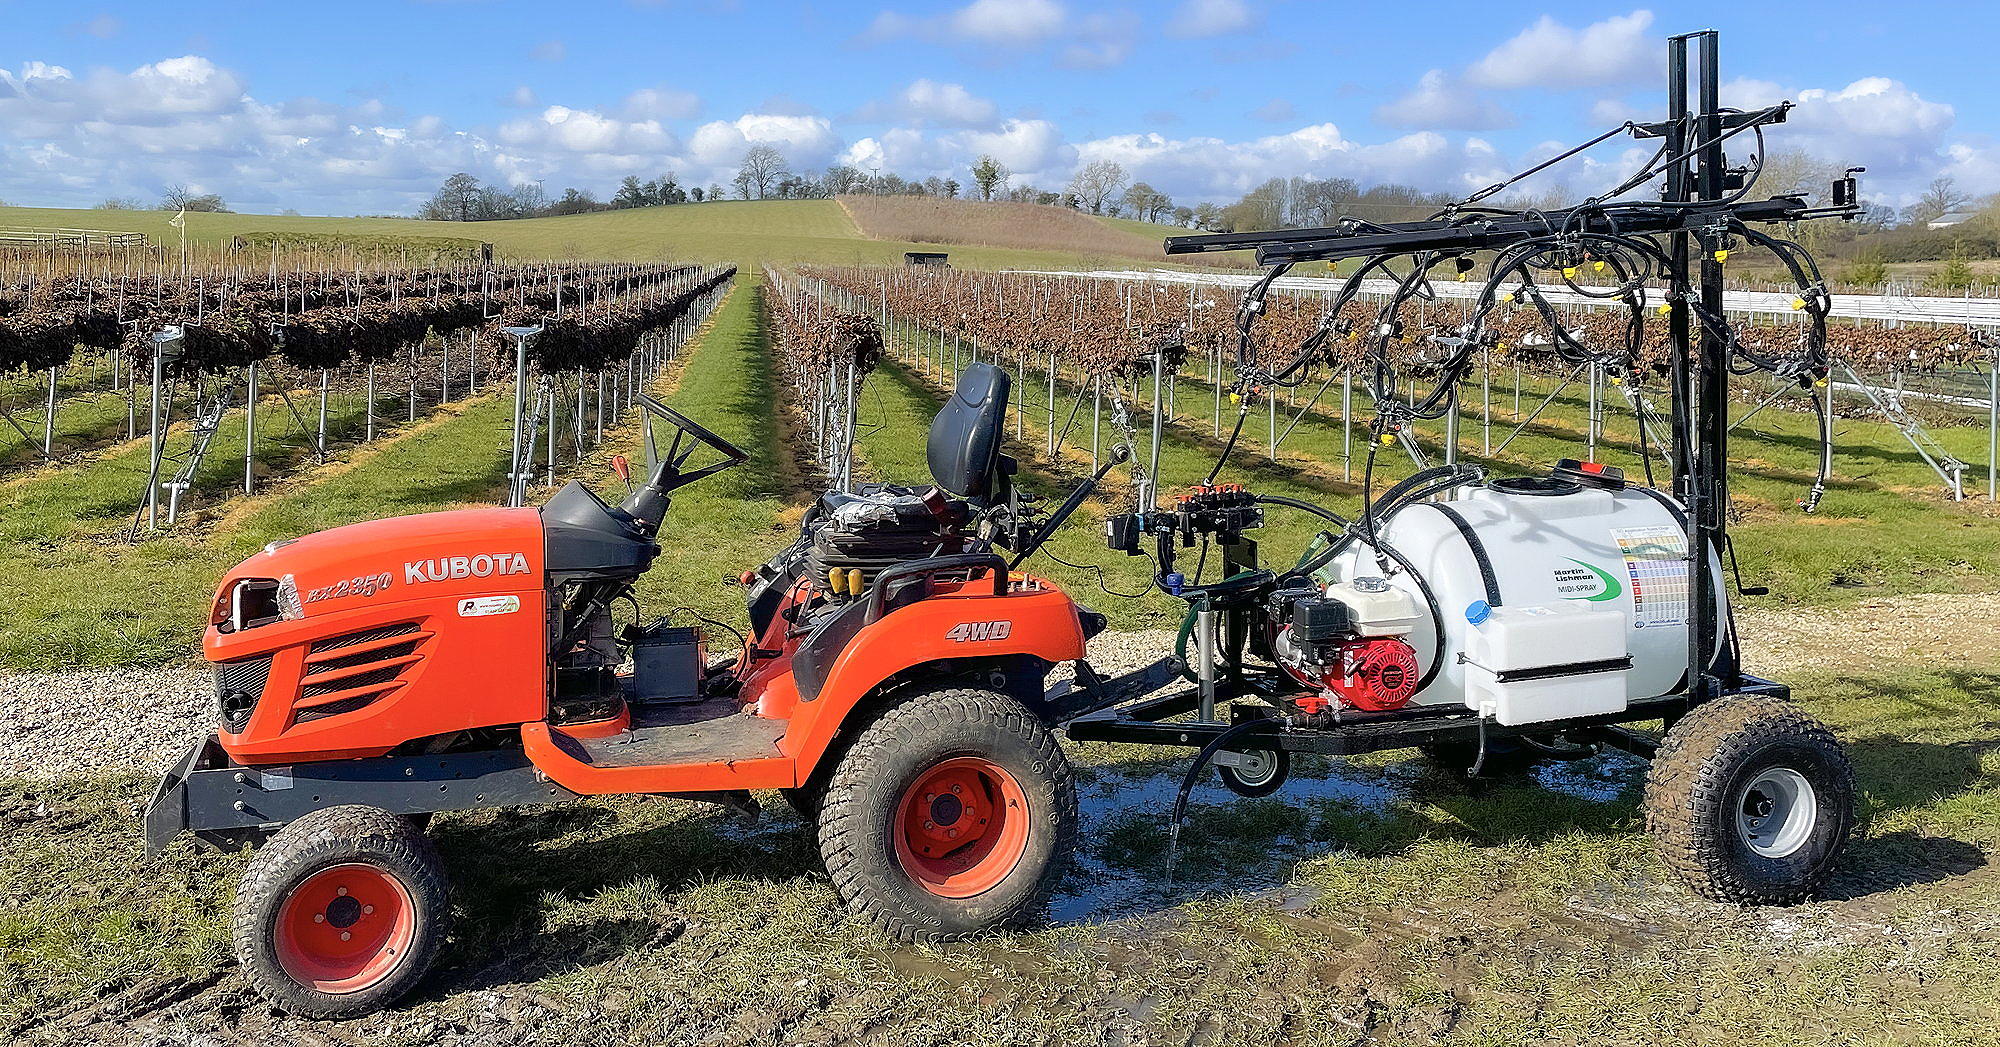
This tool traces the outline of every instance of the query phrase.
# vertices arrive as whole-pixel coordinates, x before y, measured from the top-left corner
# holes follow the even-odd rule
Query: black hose
[[[1349,522],[1331,511],[1324,508],[1302,500],[1279,496],[1253,495],[1255,503],[1292,508],[1304,511],[1343,527],[1349,526]]]
[[[1170,815],[1170,827],[1176,834],[1185,817],[1189,797],[1201,773],[1213,759],[1214,755],[1235,739],[1254,732],[1282,727],[1282,722],[1271,718],[1261,718],[1247,721],[1224,730],[1200,750],[1179,788]]]

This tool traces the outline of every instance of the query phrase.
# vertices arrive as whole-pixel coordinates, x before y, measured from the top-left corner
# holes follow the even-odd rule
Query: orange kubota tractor
[[[1005,373],[980,364],[967,370],[928,434],[933,486],[825,494],[789,549],[745,576],[751,628],[740,656],[710,661],[698,627],[640,616],[633,584],[674,541],[665,520],[673,491],[746,459],[731,443],[655,401],[647,410],[674,435],[648,478],[615,507],[574,481],[541,507],[443,512],[357,524],[274,544],[231,570],[220,584],[203,647],[214,666],[221,724],[170,771],[146,812],[149,843],[158,849],[184,831],[223,846],[262,842],[240,883],[233,933],[242,966],[263,994],[294,1014],[353,1016],[386,1006],[424,976],[446,932],[447,879],[422,827],[431,812],[622,794],[674,795],[750,805],[749,789],[780,789],[816,826],[835,889],[858,916],[902,940],[949,938],[1035,920],[1072,848],[1077,806],[1071,772],[1049,728],[1067,712],[1043,687],[1052,665],[1078,659],[1104,620],[1045,581],[1010,570],[1049,534],[1096,483],[1087,481],[1056,513],[1038,516],[1012,487],[1013,462],[999,451],[1009,386]]]

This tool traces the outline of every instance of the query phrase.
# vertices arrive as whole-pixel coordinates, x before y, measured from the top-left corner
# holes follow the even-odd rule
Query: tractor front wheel
[[[1071,769],[1051,732],[1018,701],[1000,693],[972,689],[945,689],[916,694],[889,709],[857,737],[831,774],[819,813],[819,844],[834,885],[851,912],[903,942],[951,940],[993,929],[1021,927],[1039,918],[1074,846],[1078,804]]]
[[[449,914],[448,887],[440,861],[426,836],[408,819],[373,807],[350,805],[317,810],[282,828],[252,859],[240,880],[232,930],[239,962],[253,985],[272,1003],[289,1014],[316,1019],[352,1018],[382,1009],[409,991],[426,973],[446,933]]]
[[[1694,708],[1667,733],[1648,773],[1644,810],[1662,862],[1694,891],[1711,899],[1742,904],[1788,904],[1808,898],[1828,877],[1847,841],[1854,820],[1855,788],[1852,768],[1837,738],[1824,726],[1788,702],[1769,696],[1745,695],[1714,700]]]

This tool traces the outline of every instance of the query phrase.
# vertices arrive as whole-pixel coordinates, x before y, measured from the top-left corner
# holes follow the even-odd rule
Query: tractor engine
[[[1306,583],[1274,593],[1268,619],[1269,647],[1277,664],[1295,681],[1317,692],[1295,701],[1307,713],[1321,713],[1331,706],[1378,713],[1402,708],[1414,697],[1420,676],[1416,652],[1404,638],[1418,617],[1411,597],[1377,578],[1363,578],[1321,590]]]

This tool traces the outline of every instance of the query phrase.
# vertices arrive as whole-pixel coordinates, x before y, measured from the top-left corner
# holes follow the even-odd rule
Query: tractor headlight
[[[296,620],[303,617],[303,610],[295,580],[291,574],[286,574],[279,580],[276,590],[276,598],[281,617],[285,620]]]
[[[295,583],[289,574],[282,579],[254,578],[237,579],[220,592],[211,619],[218,630],[227,633],[264,626],[280,620],[293,620],[303,616]]]

